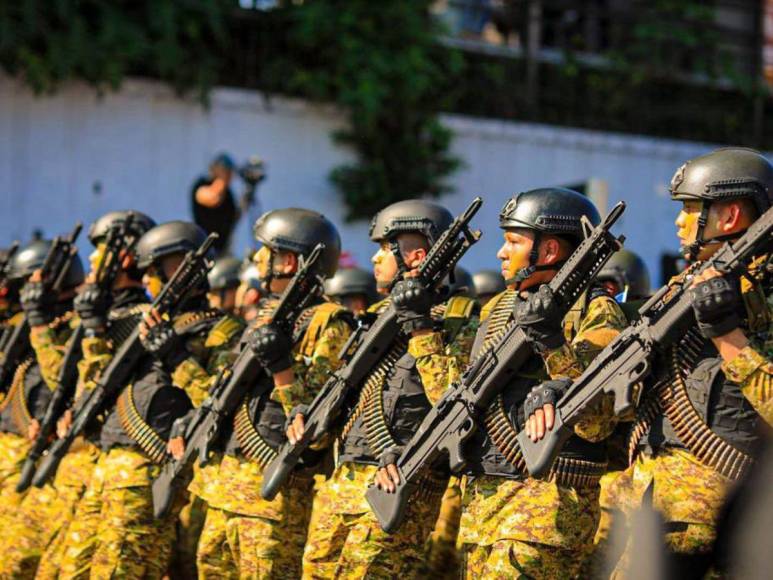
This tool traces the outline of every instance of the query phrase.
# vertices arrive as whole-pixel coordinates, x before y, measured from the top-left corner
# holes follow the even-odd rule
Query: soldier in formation
[[[728,489],[748,472],[773,417],[771,268],[768,243],[740,277],[697,268],[729,241],[737,240],[773,205],[773,167],[759,152],[730,147],[688,161],[673,176],[670,195],[683,204],[675,225],[688,268],[668,284],[689,286],[694,323],[666,359],[658,358],[651,374],[635,387],[635,409],[617,415],[610,395],[587,407],[545,477],[530,476],[515,435],[523,433],[536,442],[552,430],[557,404],[598,355],[633,321],[652,290],[644,262],[630,250],[621,250],[602,267],[597,278],[564,315],[550,284],[601,215],[587,197],[563,188],[539,188],[512,196],[499,213],[503,244],[496,256],[502,268],[470,274],[458,267],[434,287],[420,273],[454,218],[443,205],[410,199],[386,207],[372,219],[373,271],[337,267],[342,245],[336,227],[318,212],[296,208],[270,210],[253,225],[259,249],[249,260],[194,258],[208,244],[205,232],[189,221],[158,224],[139,211],[109,212],[89,227],[90,271],[85,274],[74,250],[57,284],[46,277],[57,244],[40,240],[0,254],[0,382],[0,578],[388,578],[403,577],[564,578],[627,575],[635,545],[611,555],[610,529],[645,502],[663,513],[666,549],[683,570],[709,570],[717,519]],[[463,444],[464,469],[453,475],[442,461],[424,471],[400,527],[387,533],[365,497],[369,485],[393,493],[402,482],[397,462],[427,415],[452,385],[464,385],[469,364],[514,326],[523,330],[530,346],[528,359],[489,406],[476,416],[474,434]],[[396,335],[360,383],[348,385],[347,397],[321,437],[309,442],[279,493],[270,501],[261,494],[265,474],[283,448],[303,442],[313,407],[362,345],[360,337],[393,312]],[[217,414],[219,429],[204,463],[195,462],[169,511],[156,517],[154,480],[196,446],[194,421],[216,408],[241,359],[253,361],[257,372],[238,393],[234,412]],[[272,318],[313,254],[318,288],[287,328]],[[49,412],[71,364],[73,388],[48,440]],[[85,426],[78,420],[111,378],[121,379]],[[56,444],[75,433],[53,473],[40,475]],[[26,485],[24,470],[29,455],[36,477]],[[49,446],[41,458],[30,453],[39,439]],[[101,274],[109,262],[117,265],[107,284]],[[164,310],[164,301],[174,294],[175,309]]]

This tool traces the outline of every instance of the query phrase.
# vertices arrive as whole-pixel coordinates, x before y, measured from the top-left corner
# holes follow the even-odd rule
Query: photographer
[[[192,210],[194,221],[208,233],[216,232],[220,237],[213,244],[218,254],[222,254],[227,251],[232,233],[238,219],[239,213],[230,184],[235,168],[235,164],[232,158],[226,153],[220,153],[209,165],[209,176],[202,176],[194,184],[191,191]]]

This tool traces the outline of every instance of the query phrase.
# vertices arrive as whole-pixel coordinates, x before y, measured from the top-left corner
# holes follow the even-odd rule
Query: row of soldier
[[[2,365],[8,364],[12,331],[28,325],[28,347],[4,379],[0,418],[0,578],[231,577],[380,578],[434,576],[562,578],[607,574],[611,520],[636,509],[646,499],[664,515],[667,548],[693,570],[706,568],[716,533],[716,518],[732,481],[744,474],[716,469],[674,423],[681,418],[668,389],[652,387],[668,369],[655,369],[638,388],[638,405],[628,415],[617,413],[609,396],[585,411],[546,477],[531,477],[525,467],[514,435],[523,431],[536,442],[553,428],[556,404],[588,366],[636,317],[636,305],[648,295],[649,280],[642,262],[632,252],[619,251],[567,313],[561,312],[548,285],[601,216],[588,198],[567,189],[547,188],[516,194],[501,210],[501,271],[433,286],[415,274],[454,218],[442,205],[422,200],[401,201],[380,211],[371,224],[373,274],[337,269],[341,241],[334,225],[321,214],[305,209],[273,210],[256,221],[253,234],[261,245],[245,272],[233,258],[220,259],[209,273],[209,284],[189,288],[170,317],[149,303],[172,282],[185,258],[205,244],[206,234],[193,224],[177,221],[157,225],[141,212],[111,212],[90,225],[90,273],[74,258],[53,286],[45,277],[51,242],[34,242],[12,255],[3,274]],[[714,450],[728,448],[750,464],[764,426],[773,422],[770,244],[739,278],[712,269],[692,277],[690,268],[669,283],[689,287],[701,345],[685,373],[690,408],[713,435]],[[476,428],[463,447],[464,469],[452,475],[442,462],[429,466],[398,530],[386,533],[365,497],[370,485],[389,492],[401,483],[397,460],[431,408],[477,356],[516,323],[528,336],[533,352],[506,389],[476,415]],[[677,170],[671,184],[678,239],[689,265],[708,260],[726,242],[736,239],[773,205],[773,167],[761,154],[730,147],[691,160]],[[64,437],[77,421],[79,402],[97,387],[132,330],[137,329],[143,351],[120,388],[68,449],[52,478],[21,490],[22,467],[40,430],[77,328],[81,334],[76,387],[51,439]],[[262,475],[283,445],[303,440],[311,402],[359,344],[349,337],[373,327],[389,308],[395,313],[399,331],[362,383],[354,386],[324,436],[312,441],[276,498],[264,499]],[[164,517],[154,517],[153,483],[165,464],[183,457],[190,421],[242,352],[248,352],[262,368],[224,423],[206,462],[196,464],[187,488]],[[315,296],[289,330],[271,322],[274,311],[307,257],[321,248],[314,272],[327,279],[326,296]],[[115,274],[107,289],[98,276],[114,247]],[[615,556],[616,574],[624,575],[633,553],[630,546]],[[477,285],[479,302],[469,292]]]

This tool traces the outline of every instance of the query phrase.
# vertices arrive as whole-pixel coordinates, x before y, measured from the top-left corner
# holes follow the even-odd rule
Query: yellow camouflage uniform
[[[88,487],[79,502],[63,543],[59,578],[99,578],[122,577],[162,578],[166,573],[176,532],[175,527],[178,513],[184,501],[182,497],[175,510],[162,520],[156,520],[153,515],[151,485],[160,468],[159,462],[163,460],[165,441],[156,434],[160,457],[153,458],[143,447],[117,445],[101,452]],[[175,317],[174,328],[184,334],[186,347],[191,356],[177,366],[171,375],[172,389],[179,389],[178,401],[185,401],[190,409],[189,392],[198,393],[228,360],[227,355],[239,333],[223,343],[219,330],[231,323],[232,318],[212,311],[193,309]],[[135,386],[157,371],[153,370],[124,389],[122,398]],[[187,333],[186,329],[208,320],[213,322],[209,327]],[[110,420],[111,410],[102,429],[102,440]],[[101,347],[105,353],[113,351],[106,341]]]
[[[641,506],[642,498],[651,493],[653,507],[663,514],[666,527],[666,545],[671,553],[690,555],[704,554],[709,551],[716,537],[716,521],[729,488],[741,472],[731,475],[723,474],[696,455],[689,446],[666,443],[652,449],[648,447],[640,449],[633,462],[616,485],[616,492],[624,510],[629,513]],[[751,407],[768,426],[773,424],[773,293],[745,277],[741,281],[741,291],[748,318],[742,326],[750,342],[734,359],[721,362],[719,378],[738,386],[743,397]],[[630,444],[632,453],[638,444],[641,448],[649,423],[641,419],[642,429],[633,428]],[[617,576],[625,573],[632,547],[629,543],[616,571]],[[717,353],[710,341],[705,341],[705,347],[700,354],[705,357],[717,357]],[[640,417],[646,413],[646,398],[640,405]],[[671,282],[681,282],[683,275],[678,275]],[[756,269],[752,266],[750,278],[755,278]],[[664,413],[659,411],[658,417],[662,420]]]
[[[463,507],[459,540],[464,559],[464,576],[468,578],[568,578],[576,576],[590,551],[599,516],[599,494],[598,479],[604,468],[604,462],[591,464],[589,475],[575,485],[570,485],[570,480],[557,482],[555,475],[545,480],[528,477],[518,450],[514,450],[512,465],[502,470],[514,476],[487,475],[483,462],[468,472],[463,494]],[[590,362],[627,324],[624,314],[610,297],[599,293],[588,299],[582,298],[565,319],[566,344],[545,354],[541,362],[538,356],[522,372],[520,394],[504,392],[483,420],[486,425],[501,413],[513,434],[519,430],[505,410],[508,396],[517,397],[508,405],[519,410],[529,385],[535,385],[545,378],[545,369],[551,378],[578,376]],[[574,428],[578,441],[598,442],[608,436],[614,426],[610,400],[604,400],[596,410]],[[507,290],[490,301],[482,313],[481,320],[511,320],[515,298],[513,290]],[[472,468],[476,445],[485,446],[485,439],[490,437],[494,447],[498,447],[490,433],[496,424],[491,422],[491,427],[480,428],[464,451]],[[497,462],[507,462],[505,452],[500,449]],[[480,332],[488,332],[483,323]]]
[[[259,381],[271,381],[266,391],[269,395],[248,393],[233,420],[233,433],[227,442],[222,442],[224,454],[197,471],[188,490],[207,504],[207,512],[198,547],[197,565],[200,578],[290,578],[299,576],[301,556],[305,541],[312,496],[312,473],[295,474],[273,501],[265,501],[260,494],[263,470],[275,453],[277,443],[283,441],[285,420],[294,406],[310,403],[328,377],[340,365],[339,354],[351,331],[350,317],[343,307],[326,302],[305,310],[295,328],[303,334],[294,347],[294,381],[288,386],[274,387],[272,377],[264,376]],[[276,304],[275,299],[264,299],[261,303],[259,321],[272,311]],[[252,454],[248,439],[264,452]],[[266,419],[267,408],[273,412],[271,421]]]
[[[371,446],[362,458],[358,461],[338,458],[336,468],[330,480],[318,483],[303,561],[303,578],[378,578],[417,577],[426,573],[426,553],[429,537],[438,518],[441,497],[447,486],[447,477],[434,475],[427,480],[422,490],[409,504],[404,523],[396,533],[389,535],[381,529],[365,498],[365,493],[377,470],[377,459]],[[410,338],[407,344],[395,344],[396,354],[380,379],[373,383],[378,401],[385,397],[385,388],[393,371],[405,359],[399,355],[406,352],[412,357],[423,391],[420,397],[433,403],[441,397],[451,382],[457,379],[468,362],[473,339],[477,328],[477,316],[472,316],[473,302],[468,298],[454,297],[445,309],[433,310],[433,318],[445,329]],[[344,428],[345,432],[335,444],[342,455],[358,424],[366,431],[368,426],[359,413],[368,414],[365,410],[370,381],[366,380],[359,399]],[[368,311],[376,313],[385,307],[386,300],[372,306]],[[453,325],[453,334],[446,334]],[[396,410],[394,419],[400,419]],[[393,422],[387,426],[393,430]]]
[[[53,486],[47,485],[41,488],[32,487],[20,494],[13,489],[20,474],[20,470],[30,446],[30,441],[25,437],[18,436],[20,444],[8,447],[16,458],[16,469],[11,478],[4,479],[2,501],[4,514],[1,521],[5,532],[0,541],[0,578],[26,578],[34,574],[43,549],[53,533],[63,523],[70,498],[66,495],[57,493]],[[59,373],[67,341],[78,321],[69,313],[50,323],[47,328],[30,332],[30,342],[35,358],[27,359],[39,368],[40,377],[51,394],[57,387]],[[15,397],[24,398],[24,390],[19,380],[19,389],[9,392],[8,404],[12,407]],[[36,416],[31,412],[27,422]],[[14,512],[4,511],[12,507]],[[3,433],[7,438],[12,433]],[[23,449],[23,453],[16,455]]]

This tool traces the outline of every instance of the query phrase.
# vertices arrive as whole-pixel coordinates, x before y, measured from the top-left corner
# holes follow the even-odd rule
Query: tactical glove
[[[433,325],[430,313],[432,305],[432,293],[423,283],[416,279],[408,279],[397,282],[391,292],[392,302],[396,311],[398,321],[406,335],[418,330],[431,329]]]
[[[402,454],[404,448],[400,446],[390,446],[382,452],[379,458],[379,468],[386,468],[386,466],[392,464],[396,464],[397,461]]]
[[[549,404],[554,405],[568,389],[571,385],[572,381],[568,379],[559,379],[555,380],[548,380],[532,388],[524,402],[524,415],[527,420],[535,411]]]
[[[261,364],[273,374],[287,369],[292,366],[292,343],[290,338],[282,331],[271,324],[267,324],[254,330],[250,336],[250,346]]]
[[[146,351],[162,364],[167,371],[172,372],[177,368],[177,366],[190,356],[181,338],[176,332],[172,324],[168,321],[164,321],[150,328],[145,338],[140,338],[142,344]]]
[[[699,283],[690,290],[690,299],[698,326],[703,335],[709,339],[724,335],[740,326],[741,320],[737,312],[738,301],[738,293],[732,284],[725,277],[714,277]]]
[[[540,352],[556,349],[565,343],[563,331],[562,318],[558,302],[548,284],[542,284],[536,292],[530,293],[525,300],[516,305],[516,320],[522,327],[529,338],[534,342],[536,349]]]
[[[47,325],[55,318],[54,307],[56,303],[56,294],[46,290],[44,286],[41,282],[27,282],[22,289],[20,296],[21,305],[25,313],[28,324],[32,327]]]
[[[76,297],[74,301],[74,308],[78,314],[85,329],[92,331],[104,330],[107,325],[107,313],[111,302],[109,293],[103,290],[96,284],[90,283],[83,288]]]

